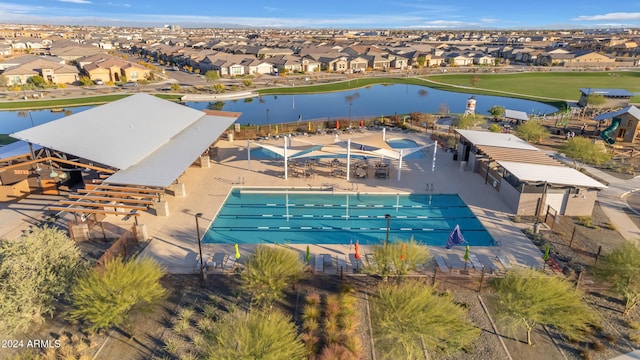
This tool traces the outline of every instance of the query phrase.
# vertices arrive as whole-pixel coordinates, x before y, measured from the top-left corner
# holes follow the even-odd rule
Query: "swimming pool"
[[[412,237],[417,241],[432,246],[444,246],[449,234],[455,226],[459,224],[466,241],[473,246],[493,246],[493,240],[484,227],[457,194],[378,194],[334,193],[330,191],[316,191],[268,189],[236,189],[231,192],[203,239],[204,243],[228,243],[251,244],[273,243],[298,244],[346,244],[358,242],[364,245],[383,243],[387,232],[386,214],[390,214],[389,227],[389,241],[408,240]]]

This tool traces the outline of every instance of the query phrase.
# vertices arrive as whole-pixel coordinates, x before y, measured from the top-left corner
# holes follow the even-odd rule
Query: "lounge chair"
[[[477,257],[484,266],[485,269],[491,273],[495,273],[499,271],[500,269],[489,256],[482,254],[478,254]]]
[[[323,263],[324,267],[331,267],[335,264],[333,264],[333,259],[332,255],[328,254],[321,254],[321,255],[323,259]]]
[[[314,258],[315,263],[314,270],[315,273],[323,273],[324,271],[324,260],[322,255],[315,255]]]
[[[484,270],[484,266],[479,260],[475,254],[469,254],[469,260],[471,264],[475,270],[482,271],[483,268]]]
[[[199,273],[201,264],[200,261],[200,255],[198,254],[197,253],[193,269],[194,274],[195,273]],[[206,269],[207,263],[208,260],[207,255],[203,255],[203,261],[202,263],[205,269]]]
[[[513,267],[508,257],[504,255],[497,255],[496,257],[506,270],[508,270],[512,268]]]
[[[355,258],[355,254],[354,253],[350,253],[349,256],[350,263],[353,270],[355,272],[363,269],[363,267],[362,258],[358,259]]]
[[[337,267],[338,271],[348,271],[347,265],[346,258],[345,256],[338,256],[337,259]]]
[[[236,265],[236,260],[235,255],[229,255],[228,254],[227,259],[224,263],[223,268],[223,270],[231,272],[232,271],[233,271]]]
[[[435,255],[435,260],[439,270],[443,273],[448,273],[451,271],[450,270],[445,261],[443,257],[439,255]]]
[[[447,263],[449,266],[450,270],[462,270],[465,268],[465,264],[463,260],[456,254],[447,254]],[[467,268],[471,265],[467,264]]]

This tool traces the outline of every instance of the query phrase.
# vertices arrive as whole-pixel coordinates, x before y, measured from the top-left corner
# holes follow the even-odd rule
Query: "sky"
[[[491,0],[487,1],[471,0],[324,0],[320,1],[288,0],[271,1],[267,0],[90,0],[29,0],[4,2],[0,0],[0,23],[36,24],[142,26],[180,25],[184,27],[253,27],[298,28],[375,29],[435,29],[560,29],[583,28],[640,28],[640,0],[543,0],[533,1],[511,0]]]

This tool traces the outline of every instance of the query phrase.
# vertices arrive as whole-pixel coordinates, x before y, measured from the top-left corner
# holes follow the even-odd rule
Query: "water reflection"
[[[187,106],[201,110],[207,109],[242,112],[238,122],[242,124],[270,124],[308,120],[347,118],[356,119],[415,112],[436,113],[463,113],[466,101],[471,95],[433,89],[421,86],[401,84],[385,84],[338,92],[297,95],[271,95],[245,99],[207,102],[187,102]],[[488,114],[488,109],[495,105],[499,105],[509,109],[538,114],[549,114],[555,112],[556,108],[540,102],[495,96],[474,95],[477,101],[477,113]],[[20,111],[0,111],[0,134],[7,134],[31,127],[29,117],[20,116]],[[76,113],[89,109],[95,106],[81,106],[66,109],[62,112],[52,112],[48,110],[30,110],[34,125],[42,124],[68,115],[70,111]]]
[[[466,101],[472,94],[457,93],[428,88],[416,85],[394,84],[384,84],[338,92],[314,94],[284,95],[268,95],[259,97],[257,101],[235,100],[211,102],[187,102],[188,106],[198,109],[215,109],[243,113],[237,122],[241,123],[262,124],[288,122],[302,120],[346,118],[377,117],[382,115],[405,114],[412,112],[439,113],[464,113]],[[480,114],[488,114],[488,110],[495,105],[532,114],[549,114],[555,112],[557,108],[540,102],[495,96],[481,95],[473,95],[477,101],[476,111]]]

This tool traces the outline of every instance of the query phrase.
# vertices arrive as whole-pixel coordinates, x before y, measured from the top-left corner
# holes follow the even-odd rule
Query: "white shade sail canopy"
[[[431,145],[420,146],[409,148],[392,148],[387,142],[383,140],[381,134],[374,134],[372,135],[350,139],[351,145],[351,155],[378,158],[400,159],[400,150],[402,150],[402,156],[405,157],[410,154],[421,150]],[[295,139],[292,141],[304,143],[302,145],[287,147],[287,158],[310,158],[314,157],[338,155],[345,155],[348,144],[346,140],[337,142],[333,144],[313,144]],[[284,157],[284,147],[279,145],[263,144],[256,142],[251,143]]]

